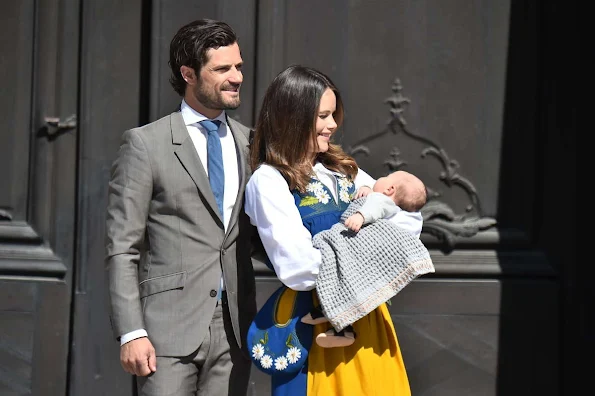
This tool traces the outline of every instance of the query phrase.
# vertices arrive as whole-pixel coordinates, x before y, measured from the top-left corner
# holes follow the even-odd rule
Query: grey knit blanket
[[[352,202],[342,216],[341,221],[330,228],[315,235],[312,244],[322,252],[322,262],[316,282],[316,288],[322,311],[335,329],[339,331],[363,317],[394,296],[415,279],[424,274],[435,272],[434,266],[427,249],[417,237],[387,220],[381,219],[364,226],[356,233],[349,230],[343,223],[347,217],[356,212],[366,198],[361,198]]]

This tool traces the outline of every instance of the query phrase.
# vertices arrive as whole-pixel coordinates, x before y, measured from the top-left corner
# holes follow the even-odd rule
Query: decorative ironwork
[[[455,245],[456,237],[472,237],[480,231],[493,227],[496,223],[495,219],[483,216],[480,201],[475,187],[470,181],[459,173],[460,164],[455,159],[451,159],[445,150],[428,138],[414,133],[409,130],[403,113],[410,100],[403,96],[401,80],[396,78],[391,88],[393,94],[384,101],[390,106],[391,117],[388,121],[385,129],[362,139],[347,150],[353,157],[359,154],[370,155],[368,143],[388,133],[396,135],[401,131],[407,136],[426,145],[421,152],[421,158],[433,157],[439,161],[443,168],[438,178],[449,188],[456,186],[462,189],[469,197],[470,203],[466,206],[464,214],[458,214],[445,202],[440,201],[441,193],[427,186],[428,198],[426,205],[421,210],[424,222],[422,231],[434,236],[444,243],[446,250],[452,250]],[[391,171],[400,170],[407,163],[401,157],[401,151],[395,146],[384,163]]]

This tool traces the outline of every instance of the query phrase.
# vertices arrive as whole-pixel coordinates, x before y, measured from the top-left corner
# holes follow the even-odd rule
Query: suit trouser
[[[198,349],[189,356],[181,357],[157,356],[157,371],[146,377],[137,377],[138,396],[188,396],[192,395],[209,396],[242,396],[246,395],[250,374],[251,362],[241,351],[236,343],[224,294],[222,299],[216,308],[206,336]]]

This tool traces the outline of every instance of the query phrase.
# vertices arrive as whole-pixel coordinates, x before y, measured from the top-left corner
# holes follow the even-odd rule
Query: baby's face
[[[382,177],[378,179],[377,180],[373,187],[373,191],[375,192],[382,193],[386,195],[389,188],[393,185],[391,180],[387,177]]]
[[[389,197],[398,205],[400,200],[399,191],[398,186],[401,186],[401,189],[407,185],[402,173],[398,172],[394,172],[386,176],[379,178],[376,182],[373,187],[373,191],[376,192],[381,193]]]

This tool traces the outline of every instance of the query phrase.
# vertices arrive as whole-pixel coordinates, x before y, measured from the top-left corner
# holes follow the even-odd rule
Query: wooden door
[[[71,304],[74,270],[76,223],[77,125],[78,43],[78,1],[23,0],[3,3],[0,15],[1,39],[0,84],[3,88],[0,99],[0,395],[64,395],[67,387]]]
[[[373,177],[401,167],[419,175],[429,188],[432,199],[424,209],[423,241],[430,249],[437,273],[415,281],[392,300],[391,309],[414,395],[556,395],[582,380],[575,357],[584,348],[593,347],[591,289],[575,256],[575,215],[551,215],[559,203],[560,179],[571,202],[575,200],[575,109],[572,99],[579,74],[572,70],[578,51],[574,6],[556,1],[420,0],[393,1],[183,0],[21,0],[1,3],[0,117],[0,395],[134,395],[134,380],[119,367],[119,348],[109,326],[104,268],[104,233],[108,175],[124,130],[153,121],[174,109],[180,100],[169,85],[168,48],[172,36],[182,24],[204,16],[227,21],[238,33],[245,63],[241,107],[231,116],[252,127],[267,85],[278,72],[293,62],[313,66],[330,75],[343,94],[347,113],[338,140]],[[279,283],[267,268],[257,269],[257,301],[262,305]],[[267,395],[269,378],[254,368],[249,395]]]

